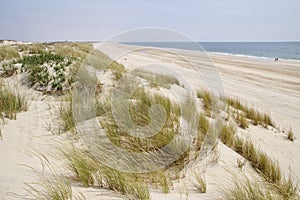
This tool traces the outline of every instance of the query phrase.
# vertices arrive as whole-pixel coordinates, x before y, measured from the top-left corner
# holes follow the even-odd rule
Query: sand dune
[[[205,79],[208,78],[221,84],[225,95],[240,97],[242,101],[262,111],[270,114],[278,127],[286,133],[272,128],[268,130],[252,125],[246,130],[239,130],[242,135],[252,139],[262,150],[272,157],[278,160],[281,167],[285,173],[292,171],[296,179],[300,180],[300,142],[297,138],[293,143],[285,138],[287,130],[292,127],[296,137],[300,139],[300,62],[282,60],[275,62],[271,59],[260,59],[226,55],[211,54],[207,55],[199,52],[180,50],[173,51],[132,46],[110,43],[94,45],[103,52],[123,65],[128,69],[155,64],[159,64],[173,70],[179,74],[195,89],[205,86]],[[41,168],[41,161],[27,153],[33,150],[49,156],[51,161],[62,167],[62,171],[67,171],[64,167],[65,161],[51,157],[56,154],[58,143],[68,142],[71,134],[55,135],[51,130],[56,125],[52,123],[55,111],[60,104],[60,100],[43,95],[35,91],[29,90],[24,87],[20,86],[20,90],[30,96],[29,101],[30,105],[27,112],[17,113],[17,121],[7,120],[1,127],[3,138],[0,142],[0,199],[23,199],[28,197],[28,193],[24,188],[26,183],[34,181],[35,174],[27,166]],[[231,186],[233,174],[237,176],[246,174],[251,176],[254,171],[249,164],[242,170],[238,168],[236,162],[241,156],[220,142],[218,146],[219,156],[219,164],[206,168],[207,192],[203,194],[196,192],[191,181],[195,170],[204,168],[203,162],[190,163],[185,170],[186,176],[174,182],[174,189],[168,194],[163,194],[155,188],[150,189],[152,199],[222,199],[220,188]],[[128,199],[126,197],[105,189],[85,188],[72,184],[73,191],[80,192],[88,199]],[[199,80],[199,74],[195,74],[195,70],[186,61],[190,61],[209,77],[203,77]],[[9,81],[19,83],[19,79]]]

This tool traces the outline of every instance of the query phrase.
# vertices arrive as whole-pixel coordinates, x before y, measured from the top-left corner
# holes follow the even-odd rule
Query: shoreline
[[[273,61],[274,61],[275,58],[259,56],[248,55],[240,54],[225,53],[221,52],[208,52],[208,54],[215,55],[221,55],[234,56],[244,58],[251,58],[260,60]],[[300,59],[293,59],[279,58],[279,62],[280,61],[296,62],[296,63],[300,62]]]
[[[173,51],[181,51],[196,52],[205,53],[209,55],[224,55],[241,57],[246,58],[251,58],[261,60],[274,61],[275,57],[259,56],[251,55],[247,54],[231,53],[222,52],[214,51],[207,51],[202,45],[197,42],[197,45],[199,45],[199,50],[188,49],[180,48],[175,48],[159,46],[152,46],[144,45],[136,43],[135,45],[135,43],[117,42],[117,44],[124,45],[139,47],[155,48],[164,50],[169,49]],[[284,58],[278,57],[280,61],[298,62],[296,63],[300,62],[300,59],[290,58]],[[99,42],[101,43],[105,43],[105,41],[103,42]],[[204,51],[199,51],[202,50]]]

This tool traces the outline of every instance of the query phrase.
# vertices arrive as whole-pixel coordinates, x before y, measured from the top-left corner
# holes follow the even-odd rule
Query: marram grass
[[[12,92],[10,89],[6,88],[1,88],[0,91],[0,116],[1,118],[6,117],[10,119],[16,119],[16,114],[17,112],[26,111],[28,106],[27,100],[24,97],[17,93]]]

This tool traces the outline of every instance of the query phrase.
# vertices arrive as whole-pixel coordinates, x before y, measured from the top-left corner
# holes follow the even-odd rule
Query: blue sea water
[[[200,45],[205,51],[210,52],[228,54],[238,55],[251,56],[266,58],[274,58],[294,60],[300,60],[300,42],[199,42]],[[128,43],[123,44],[157,47],[162,48],[170,48],[190,50],[201,50],[195,43],[185,42],[132,42]]]

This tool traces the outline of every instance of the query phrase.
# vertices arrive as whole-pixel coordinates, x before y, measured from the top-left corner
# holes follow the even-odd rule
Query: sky
[[[146,27],[157,27],[169,29],[180,32],[196,41],[231,41],[235,42],[242,41],[300,41],[300,0],[125,0],[50,0],[46,1],[38,0],[0,0],[0,39],[9,39],[27,41],[101,41],[106,40],[112,36],[128,30]]]

